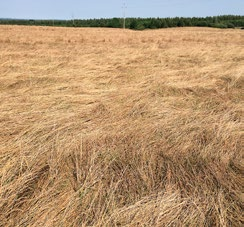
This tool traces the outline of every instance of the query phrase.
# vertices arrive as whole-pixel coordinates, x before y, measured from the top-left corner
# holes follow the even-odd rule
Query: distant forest
[[[205,17],[206,18],[201,17],[183,18],[184,17],[166,18],[126,18],[126,28],[131,29],[137,30],[152,29],[164,28],[177,27],[204,27],[225,28],[229,28],[244,27],[244,16],[224,15],[225,16]],[[104,27],[119,28],[123,27],[123,18],[113,18],[109,19],[90,19],[82,20],[84,19],[64,20],[33,20],[11,19],[0,19],[0,24],[17,25],[24,25],[47,26],[51,26],[74,27]]]

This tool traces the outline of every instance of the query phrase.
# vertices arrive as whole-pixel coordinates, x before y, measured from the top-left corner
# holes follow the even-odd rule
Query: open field
[[[224,30],[200,28],[169,29],[139,32],[116,29],[67,28],[0,26],[0,226],[164,226],[241,226],[244,221],[242,212],[244,199],[243,181],[244,167],[242,146],[243,141],[244,31],[242,30]]]

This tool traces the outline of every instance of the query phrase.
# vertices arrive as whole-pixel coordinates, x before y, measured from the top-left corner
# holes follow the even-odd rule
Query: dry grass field
[[[184,28],[143,31],[135,31],[115,29],[31,27],[17,26],[0,26],[0,227],[18,226],[146,226],[243,226],[244,183],[243,140],[244,37],[244,30],[224,30],[204,28]]]

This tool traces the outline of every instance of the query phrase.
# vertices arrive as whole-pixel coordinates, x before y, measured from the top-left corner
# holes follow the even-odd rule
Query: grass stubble
[[[146,31],[124,31],[119,29],[79,28],[63,28],[0,26],[0,37],[0,226],[242,226],[244,220],[242,211],[244,199],[243,182],[243,120],[244,50],[244,33],[240,30],[223,30],[204,28],[183,28]]]

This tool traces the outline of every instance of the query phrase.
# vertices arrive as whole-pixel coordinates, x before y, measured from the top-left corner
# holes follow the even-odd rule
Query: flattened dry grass
[[[114,29],[88,29],[0,26],[0,222],[1,226],[242,226],[244,220],[242,211],[244,199],[243,188],[243,120],[244,50],[244,33],[240,30],[223,30],[203,28],[191,28],[169,29],[139,32]]]

